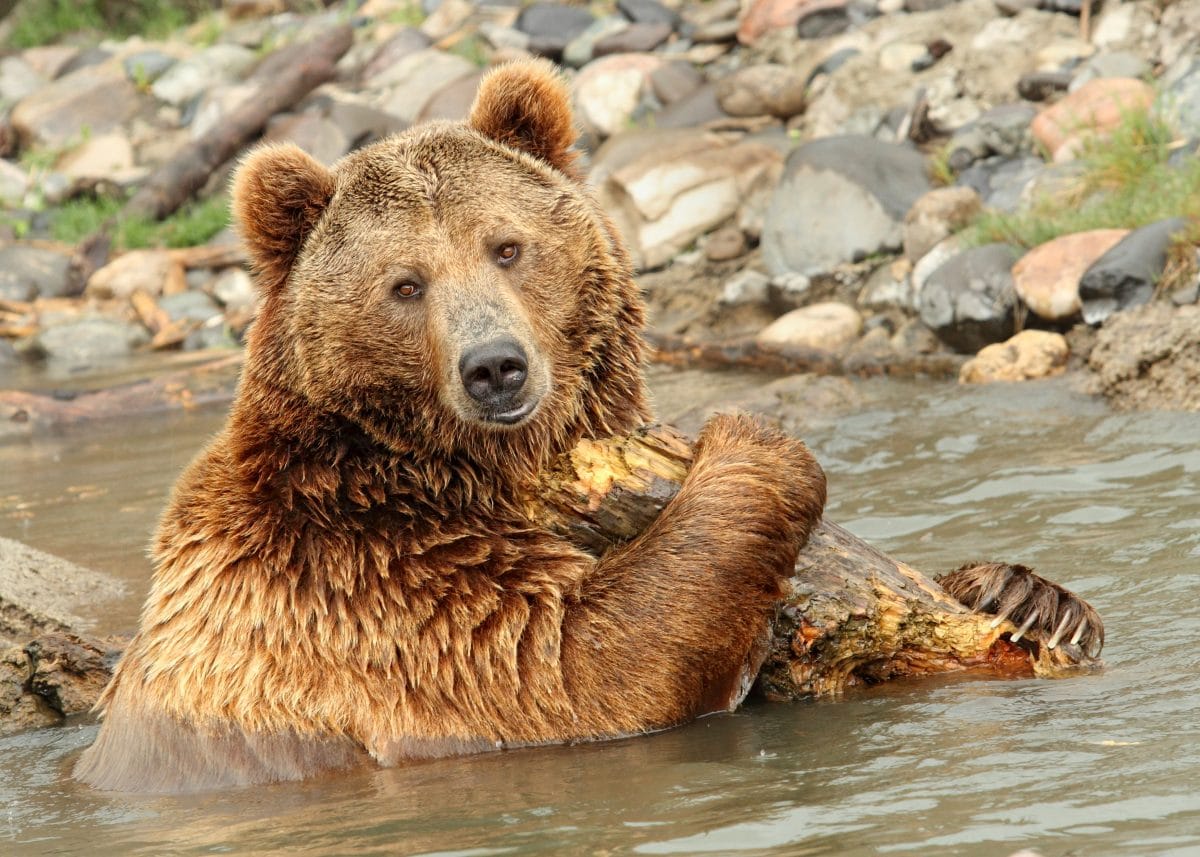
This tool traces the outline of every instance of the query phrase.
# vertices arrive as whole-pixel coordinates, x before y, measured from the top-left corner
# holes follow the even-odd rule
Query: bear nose
[[[459,370],[465,389],[473,399],[497,409],[506,409],[525,384],[528,368],[526,355],[520,344],[508,337],[473,346],[465,352],[460,361]]]

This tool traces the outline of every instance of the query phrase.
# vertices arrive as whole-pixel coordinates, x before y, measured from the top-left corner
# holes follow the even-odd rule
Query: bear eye
[[[498,264],[503,267],[507,267],[513,264],[520,256],[520,247],[516,243],[508,242],[500,246],[496,251],[496,257]]]
[[[394,286],[393,290],[396,295],[401,298],[408,299],[418,297],[422,294],[422,290],[419,285],[411,281],[401,281]]]

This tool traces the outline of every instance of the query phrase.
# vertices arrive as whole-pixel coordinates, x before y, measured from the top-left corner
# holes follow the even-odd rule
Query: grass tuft
[[[117,248],[124,250],[154,247],[187,247],[205,244],[230,223],[229,199],[223,194],[188,204],[162,222],[144,218],[120,218],[123,201],[110,197],[88,197],[70,201],[51,211],[53,239],[64,243],[75,244],[93,234],[111,219],[116,219],[114,242]]]
[[[69,35],[83,32],[123,38],[136,33],[156,38],[182,27],[220,5],[213,0],[22,0],[11,14],[12,28],[8,41],[10,47],[20,49],[56,42]]]

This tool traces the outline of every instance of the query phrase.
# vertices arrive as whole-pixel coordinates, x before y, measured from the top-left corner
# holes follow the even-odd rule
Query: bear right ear
[[[491,139],[534,156],[572,177],[579,178],[575,167],[576,153],[570,150],[577,138],[567,87],[554,65],[547,59],[508,62],[487,73],[481,82],[469,116],[468,125]]]
[[[232,212],[239,226],[253,266],[257,270],[259,287],[265,297],[281,288],[304,242],[332,197],[335,187],[333,174],[297,146],[290,144],[260,146],[243,160],[234,177],[232,189]]]

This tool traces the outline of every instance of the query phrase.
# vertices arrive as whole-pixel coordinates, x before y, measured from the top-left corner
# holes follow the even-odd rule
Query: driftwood
[[[650,362],[682,368],[711,369],[743,369],[775,374],[811,373],[821,375],[879,376],[904,377],[925,376],[956,379],[965,357],[952,354],[917,354],[905,356],[893,354],[851,354],[846,356],[813,348],[761,343],[752,338],[740,338],[716,341],[703,341],[657,331],[647,331],[644,337],[651,347],[649,356]]]
[[[137,216],[161,219],[172,213],[204,185],[213,171],[261,133],[272,116],[289,108],[318,86],[334,77],[337,62],[349,49],[354,40],[350,24],[343,24],[332,28],[311,41],[282,48],[267,58],[249,81],[258,87],[256,92],[213,129],[186,146],[148,178],[122,209],[125,217]]]
[[[1006,677],[1048,676],[1095,665],[1104,634],[1098,615],[1081,600],[1021,567],[998,564],[965,568],[942,581],[955,593],[982,607],[994,602],[1010,619],[970,611],[936,582],[907,565],[890,558],[832,522],[823,519],[798,557],[790,595],[777,613],[769,655],[759,675],[758,691],[771,699],[836,694],[850,686],[896,678],[968,670]],[[669,428],[651,427],[632,436],[580,444],[548,479],[539,516],[584,548],[595,553],[643,531],[677,491],[692,459],[689,440]],[[997,591],[980,593],[979,584]],[[1019,628],[1037,610],[1026,629]]]

